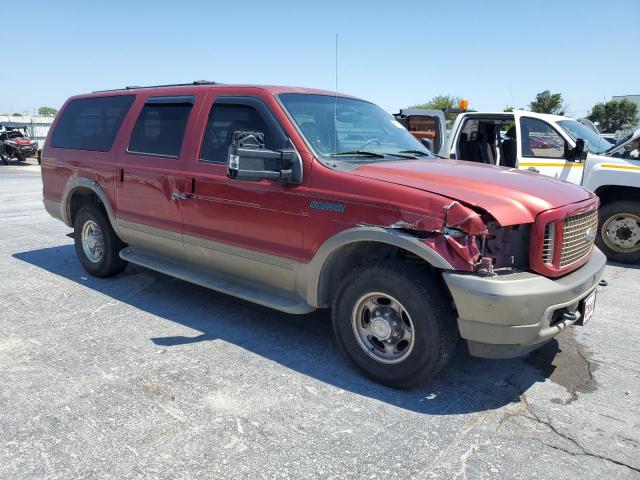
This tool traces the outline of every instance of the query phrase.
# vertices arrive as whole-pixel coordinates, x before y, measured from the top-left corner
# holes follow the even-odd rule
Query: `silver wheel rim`
[[[603,223],[602,230],[602,236],[605,244],[611,249],[620,253],[630,253],[640,251],[640,217],[634,214],[628,213],[619,213],[611,216]]]
[[[96,222],[89,220],[83,224],[81,235],[81,240],[84,253],[87,258],[93,263],[99,263],[104,254],[104,238],[100,227]]]
[[[393,364],[401,362],[409,356],[414,348],[415,340],[414,325],[408,312],[400,302],[388,294],[377,292],[372,292],[364,295],[356,302],[352,314],[352,325],[355,338],[362,349],[372,358],[380,363]]]

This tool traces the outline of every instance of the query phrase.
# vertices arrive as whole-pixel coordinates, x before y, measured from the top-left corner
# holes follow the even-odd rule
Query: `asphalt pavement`
[[[39,166],[0,166],[0,479],[295,479],[299,478],[428,479],[640,479],[640,266],[609,265],[604,274],[609,286],[599,288],[595,316],[588,326],[571,328],[526,359],[494,361],[471,358],[461,343],[451,364],[432,385],[402,392],[379,386],[359,376],[337,350],[326,311],[298,317],[269,310],[132,265],[116,278],[99,279],[88,276],[77,261],[69,227],[48,216],[43,207]]]

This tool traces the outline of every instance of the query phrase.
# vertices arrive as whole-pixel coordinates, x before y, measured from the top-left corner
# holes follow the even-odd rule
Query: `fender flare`
[[[359,226],[342,231],[334,235],[324,242],[310,262],[300,265],[297,277],[297,290],[311,306],[318,308],[322,307],[319,301],[324,278],[333,256],[337,252],[343,247],[350,244],[360,242],[375,242],[394,246],[410,252],[421,258],[436,269],[453,270],[453,266],[437,252],[421,242],[419,238],[406,233],[381,227],[369,226]]]
[[[115,214],[110,201],[106,193],[98,183],[90,179],[83,177],[77,177],[70,180],[67,184],[63,193],[61,205],[62,205],[61,213],[63,222],[70,227],[74,227],[71,221],[71,200],[75,191],[81,188],[85,188],[90,190],[97,195],[104,207],[112,227],[117,235],[122,239],[118,226]]]
[[[601,168],[598,166],[585,175],[582,186],[594,192],[603,187],[617,187],[640,188],[640,168],[637,170],[613,169],[609,169],[605,167]]]

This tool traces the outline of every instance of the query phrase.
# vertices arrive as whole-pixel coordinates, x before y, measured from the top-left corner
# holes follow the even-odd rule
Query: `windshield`
[[[13,138],[24,138],[24,137],[23,133],[17,130],[7,131],[8,135],[8,138],[12,139]]]
[[[605,152],[613,146],[605,139],[591,129],[580,123],[574,120],[562,120],[557,122],[574,140],[581,138],[584,140],[589,152],[596,154],[600,154]]]
[[[317,154],[326,157],[337,158],[348,161],[387,161],[393,158],[411,158],[431,156],[428,150],[396,120],[376,105],[365,101],[341,97],[311,94],[280,94],[279,98],[308,142]]]

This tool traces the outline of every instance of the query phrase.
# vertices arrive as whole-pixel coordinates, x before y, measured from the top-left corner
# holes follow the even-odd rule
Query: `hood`
[[[625,146],[629,145],[634,142],[638,141],[640,138],[640,129],[637,129],[631,134],[624,138],[619,142],[614,145],[602,155],[607,156],[615,156],[623,154],[625,149]]]
[[[581,187],[564,181],[530,172],[462,161],[433,159],[435,160],[419,160],[384,162],[364,165],[348,173],[360,176],[414,188],[445,196],[471,206],[478,207],[488,212],[503,226],[534,222],[536,216],[543,211],[586,200],[595,195]]]

